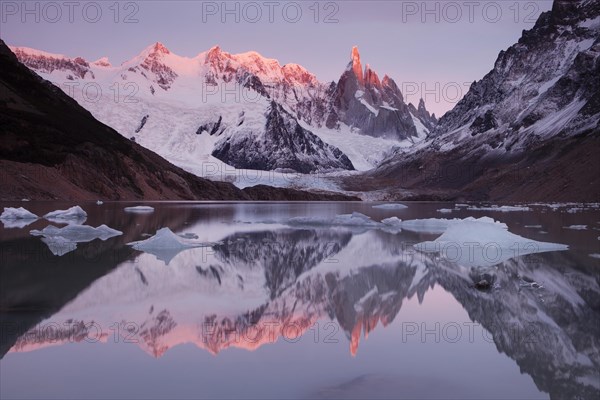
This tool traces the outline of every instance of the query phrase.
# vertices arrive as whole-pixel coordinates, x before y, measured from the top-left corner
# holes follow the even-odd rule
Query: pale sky
[[[492,67],[498,53],[516,42],[524,29],[530,29],[541,12],[549,10],[553,4],[550,0],[536,1],[308,1],[287,2],[273,1],[230,2],[216,1],[89,1],[23,2],[19,0],[0,2],[0,37],[10,45],[25,46],[72,57],[81,56],[90,61],[107,55],[114,66],[133,57],[150,44],[159,41],[176,54],[192,57],[218,43],[223,50],[233,53],[254,50],[269,58],[276,58],[283,64],[293,62],[304,66],[322,81],[337,80],[349,61],[352,46],[359,46],[363,65],[368,64],[382,77],[387,73],[399,84],[407,102],[417,103],[420,97],[424,97],[428,109],[439,116],[451,108],[467,90],[470,83],[483,77]]]

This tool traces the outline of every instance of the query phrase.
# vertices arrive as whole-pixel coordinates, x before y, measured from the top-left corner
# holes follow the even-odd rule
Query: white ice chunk
[[[489,207],[478,207],[472,206],[467,208],[468,210],[473,211],[485,211],[508,212],[531,211],[531,208],[526,206],[501,206],[493,205]]]
[[[3,212],[0,216],[0,220],[34,220],[38,218],[38,216],[34,214],[22,207],[16,208],[9,207],[5,207]]]
[[[388,203],[386,204],[382,204],[373,206],[372,208],[378,209],[391,210],[397,210],[409,208],[407,206],[402,204],[396,203]]]
[[[52,236],[50,237],[44,237],[41,239],[48,247],[52,254],[58,256],[62,256],[70,252],[75,250],[77,247],[77,242],[75,242],[60,236]]]
[[[420,233],[426,233],[439,234],[444,233],[450,224],[454,222],[467,221],[474,221],[482,223],[486,223],[495,224],[507,230],[506,224],[498,222],[489,217],[482,217],[478,218],[468,217],[463,220],[458,218],[452,219],[445,219],[435,218],[412,220],[407,220],[402,222],[402,229]]]
[[[33,230],[29,233],[34,236],[55,237],[59,236],[75,242],[88,242],[97,239],[106,240],[112,237],[122,235],[122,232],[111,228],[105,225],[101,225],[95,228],[87,225],[68,225],[61,228],[51,225],[49,225],[42,230]]]
[[[102,225],[95,228],[91,226],[83,225],[75,225],[72,224],[59,228],[50,224],[42,230],[33,230],[29,233],[34,236],[43,236],[42,240],[54,255],[61,256],[76,249],[78,243],[83,243],[92,241],[98,239],[104,241],[112,237],[122,235],[122,232],[111,228],[105,225]]]
[[[593,258],[600,259],[600,254],[598,253],[593,253],[588,255]]]
[[[381,223],[387,226],[396,228],[400,228],[402,223],[402,220],[396,217],[392,217],[381,220]]]
[[[451,209],[443,208],[442,209],[438,209],[437,212],[442,213],[450,213],[454,210]]]
[[[414,246],[418,250],[427,253],[438,253],[448,260],[468,267],[483,266],[492,266],[512,258],[534,253],[567,250],[568,246],[560,244],[535,241],[509,232],[506,225],[498,222],[490,223],[491,218],[482,221],[471,218],[461,220],[449,220],[446,229],[441,236],[434,240],[420,243]]]
[[[20,229],[25,227],[31,224],[37,220],[31,219],[3,219],[1,220],[5,229],[17,228]]]
[[[286,222],[290,225],[296,225],[337,226],[375,227],[381,227],[382,224],[373,220],[369,217],[361,213],[354,212],[351,214],[346,214],[338,215],[332,218],[310,217],[297,217],[291,218]]]
[[[44,214],[44,218],[51,220],[76,220],[83,219],[87,217],[87,213],[79,206],[74,206],[66,210],[58,210]]]
[[[98,205],[102,205],[103,203],[103,201],[99,200],[97,200],[96,203]]]
[[[577,230],[587,230],[587,225],[569,225],[571,226],[567,226],[563,227],[566,229]]]
[[[167,265],[178,254],[183,251],[189,249],[201,247],[209,247],[214,244],[204,243],[184,238],[174,233],[168,228],[163,228],[158,230],[155,235],[145,240],[128,243],[128,245],[133,247],[134,249],[155,255],[158,259],[164,261]]]
[[[154,212],[154,208],[149,206],[135,206],[133,207],[126,207],[124,208],[125,212],[138,213],[150,213]]]

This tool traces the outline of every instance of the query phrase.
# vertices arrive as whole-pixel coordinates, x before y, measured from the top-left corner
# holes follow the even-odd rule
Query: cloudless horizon
[[[363,66],[368,64],[381,76],[388,74],[399,84],[407,102],[418,103],[420,97],[424,98],[427,108],[439,116],[451,109],[466,92],[471,82],[481,79],[492,68],[498,53],[516,42],[524,29],[532,28],[539,14],[552,8],[552,0],[507,2],[457,2],[367,1],[235,2],[168,1],[74,2],[71,7],[60,2],[3,2],[0,6],[0,37],[11,46],[23,46],[73,57],[80,56],[91,62],[106,55],[114,66],[134,57],[152,43],[161,42],[172,52],[181,56],[193,57],[215,45],[230,53],[240,53],[254,50],[266,57],[277,59],[281,64],[296,63],[305,67],[322,81],[337,81],[349,61],[352,47],[359,46]]]

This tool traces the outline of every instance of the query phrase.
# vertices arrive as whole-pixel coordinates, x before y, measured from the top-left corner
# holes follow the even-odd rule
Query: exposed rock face
[[[499,54],[493,69],[482,80],[473,83],[469,91],[456,107],[442,117],[434,132],[438,136],[475,125],[477,133],[489,132],[489,136],[498,135],[500,140],[494,147],[509,150],[518,147],[528,147],[528,138],[547,138],[553,136],[570,136],[580,134],[588,134],[598,129],[600,117],[600,82],[597,78],[600,72],[600,9],[595,1],[584,0],[580,1],[555,1],[552,10],[541,14],[534,27],[530,31],[525,31],[517,43]]]
[[[56,56],[37,51],[31,49],[17,48],[15,50],[15,54],[20,61],[31,69],[48,73],[51,73],[56,70],[71,72],[77,78],[83,79],[87,76],[94,78],[94,74],[90,69],[89,63],[81,57],[71,59],[64,57]]]
[[[376,73],[367,65],[363,71],[358,49],[354,47],[352,51],[352,59],[336,85],[326,123],[328,128],[336,128],[340,122],[357,129],[363,134],[379,137],[386,137],[403,140],[418,134],[409,111],[408,106],[404,103],[402,94],[394,81],[386,75],[381,81]]]
[[[0,94],[0,118],[3,128],[0,149],[0,161],[5,177],[2,181],[2,198],[75,199],[199,199],[203,198],[246,199],[246,195],[232,185],[212,182],[187,173],[169,163],[157,155],[126,139],[110,128],[97,121],[73,100],[56,87],[40,78],[20,63],[4,43],[0,41],[0,62],[3,73],[0,82],[3,88]]]
[[[250,196],[229,183],[213,182],[188,173],[168,162],[156,154],[125,138],[100,122],[57,87],[42,79],[19,62],[4,42],[0,41],[0,68],[2,72],[0,79],[0,118],[0,168],[2,175],[0,182],[0,200],[43,199],[95,200],[99,198],[118,200],[177,200],[181,199],[250,200]],[[274,195],[285,197],[285,193],[275,188],[269,188]],[[148,120],[147,116],[137,123],[141,131]]]
[[[419,119],[419,120],[429,131],[433,130],[438,121],[435,114],[430,114],[426,109],[424,100],[420,99],[417,109],[412,103],[408,103],[409,112],[414,116]]]
[[[551,252],[512,258],[489,267],[471,267],[450,262],[443,257],[409,251],[398,236],[374,231],[357,234],[345,230],[284,228],[264,231],[236,232],[223,239],[215,248],[214,259],[200,260],[196,257],[181,260],[179,274],[173,274],[171,269],[140,262],[138,268],[120,268],[91,284],[77,286],[80,293],[53,302],[62,307],[53,307],[53,316],[46,321],[57,327],[51,336],[34,334],[35,328],[1,338],[0,351],[32,351],[53,340],[54,345],[73,343],[68,339],[85,338],[84,327],[94,320],[103,326],[109,321],[131,321],[144,328],[131,333],[139,347],[157,358],[175,346],[188,343],[216,354],[232,346],[251,351],[286,336],[282,327],[294,323],[301,334],[309,331],[316,321],[330,321],[339,325],[352,355],[359,353],[360,341],[373,331],[383,329],[394,321],[407,301],[414,299],[422,304],[432,290],[443,290],[468,312],[468,320],[490,333],[481,339],[493,341],[497,351],[512,359],[522,372],[530,375],[537,387],[555,398],[597,398],[600,392],[598,307],[600,288],[591,266],[583,267],[573,252]],[[324,262],[365,250],[378,249],[390,262],[384,263],[357,258],[348,260],[337,268],[323,268]],[[13,285],[23,289],[22,274],[9,274],[10,284],[0,299],[5,308],[16,308],[24,290],[15,291]],[[72,270],[73,262],[57,261],[57,268],[68,269],[76,283],[97,267],[83,257],[86,249],[78,249],[73,256],[91,268]],[[23,266],[23,256],[7,251],[6,268]],[[62,284],[54,272],[45,288]],[[223,299],[244,299],[238,302],[201,301],[213,297]],[[151,277],[140,285],[140,273]],[[39,294],[43,298],[56,291],[46,290]],[[123,252],[116,262],[132,256]],[[30,259],[26,264],[41,274]],[[190,312],[190,302],[196,299],[194,312]],[[28,280],[39,281],[39,276],[27,276]],[[86,322],[74,318],[86,314]],[[108,255],[99,260],[108,264]],[[464,340],[474,340],[470,332]]]
[[[488,199],[523,201],[559,200],[564,201],[597,201],[600,197],[600,185],[598,151],[600,146],[600,9],[594,0],[578,1],[555,1],[552,10],[541,14],[533,29],[524,32],[518,43],[500,52],[493,69],[481,81],[475,82],[462,100],[439,120],[428,144],[414,151],[401,151],[381,164],[370,177],[370,182],[381,182],[443,198]],[[356,179],[352,184],[361,185]]]
[[[354,169],[349,159],[338,149],[325,143],[316,136],[301,126],[296,119],[273,100],[266,114],[266,124],[263,132],[255,132],[251,131],[244,135],[240,133],[221,139],[215,146],[213,156],[237,168],[263,170],[286,169],[303,173],[307,173],[327,169],[343,169],[350,170]]]
[[[147,56],[140,65],[140,67],[154,75],[153,82],[157,83],[163,90],[168,90],[178,75],[168,66],[161,62],[163,55],[167,55],[170,54],[169,50],[160,43],[157,42]]]

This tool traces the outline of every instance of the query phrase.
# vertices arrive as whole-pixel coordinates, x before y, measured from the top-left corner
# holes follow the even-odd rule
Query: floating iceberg
[[[437,212],[442,213],[450,213],[454,210],[451,209],[443,208],[442,209],[438,209]]]
[[[53,255],[58,256],[62,256],[70,252],[75,250],[77,247],[77,242],[75,242],[60,236],[52,236],[50,237],[44,237],[40,240],[46,244]]]
[[[381,220],[381,223],[389,227],[397,228],[401,228],[402,222],[402,220],[396,217],[392,217]]]
[[[98,200],[96,202],[97,205],[101,205],[105,203],[102,202],[104,201]]]
[[[597,258],[595,259],[600,259],[600,254],[598,253],[593,253],[588,255],[590,256],[588,257]]]
[[[5,228],[22,228],[32,223],[38,219],[38,216],[34,214],[22,207],[16,208],[9,207],[5,207],[3,212],[0,216],[0,220],[1,220]]]
[[[58,220],[56,221],[65,220],[78,220],[87,218],[87,213],[79,206],[75,206],[65,210],[58,210],[50,212],[44,215],[44,218],[51,220]]]
[[[534,253],[567,250],[568,246],[560,244],[535,241],[509,232],[506,225],[487,217],[476,219],[470,217],[463,220],[446,220],[447,227],[440,237],[432,241],[423,242],[415,245],[417,250],[427,253],[438,253],[445,258],[460,265],[473,267],[492,266],[512,258]]]
[[[1,220],[5,229],[18,228],[23,228],[31,224],[37,220],[31,219],[16,219],[18,220],[10,219],[3,219]]]
[[[91,226],[83,225],[74,225],[70,224],[61,228],[51,225],[41,230],[31,230],[30,234],[34,236],[43,236],[42,241],[46,243],[51,252],[55,255],[61,256],[76,249],[77,243],[83,243],[92,241],[98,239],[104,241],[112,237],[122,235],[122,232],[111,228],[105,225],[102,225],[95,228]]]
[[[128,243],[128,245],[133,247],[134,249],[155,255],[158,259],[163,261],[167,264],[178,254],[183,251],[189,249],[201,247],[210,247],[214,244],[208,243],[204,243],[184,238],[174,233],[168,228],[163,228],[158,230],[155,235],[145,240],[132,242]]]
[[[150,213],[154,212],[154,208],[149,206],[135,206],[133,207],[125,207],[124,210],[125,212],[138,213]]]
[[[450,224],[462,221],[471,221],[483,223],[497,224],[499,226],[507,229],[506,224],[498,222],[489,217],[482,217],[478,218],[470,217],[463,219],[447,219],[435,218],[412,220],[407,220],[402,222],[402,229],[410,231],[420,233],[442,234],[446,231]]]
[[[77,242],[88,242],[97,239],[106,240],[112,237],[122,235],[122,232],[111,228],[105,225],[100,226],[95,228],[87,225],[68,225],[61,228],[51,225],[49,225],[42,230],[33,230],[29,233],[34,236],[55,237],[61,236],[60,237]]]
[[[378,209],[391,210],[397,210],[409,208],[407,206],[402,204],[396,203],[389,203],[387,204],[382,204],[373,206],[372,208]]]
[[[478,207],[472,206],[467,208],[467,210],[472,211],[485,211],[508,212],[530,211],[533,210],[529,207],[525,206],[502,206],[492,205],[494,206],[486,207]]]
[[[22,207],[16,208],[9,207],[5,207],[3,212],[0,216],[0,220],[16,220],[20,219],[29,220],[33,220],[38,219],[38,216],[34,214]]]
[[[9,207],[5,207],[3,212],[0,216],[0,220],[32,219],[34,220],[38,218],[38,216],[32,213],[26,209],[22,207],[17,208]]]
[[[566,229],[577,230],[587,230],[587,225],[569,225],[571,226],[567,226],[563,227]]]
[[[312,217],[299,217],[291,218],[286,222],[290,225],[311,226],[340,226],[363,227],[372,227],[377,228],[382,227],[382,224],[373,220],[365,214],[354,212],[351,214],[346,214],[338,215],[332,218]]]

